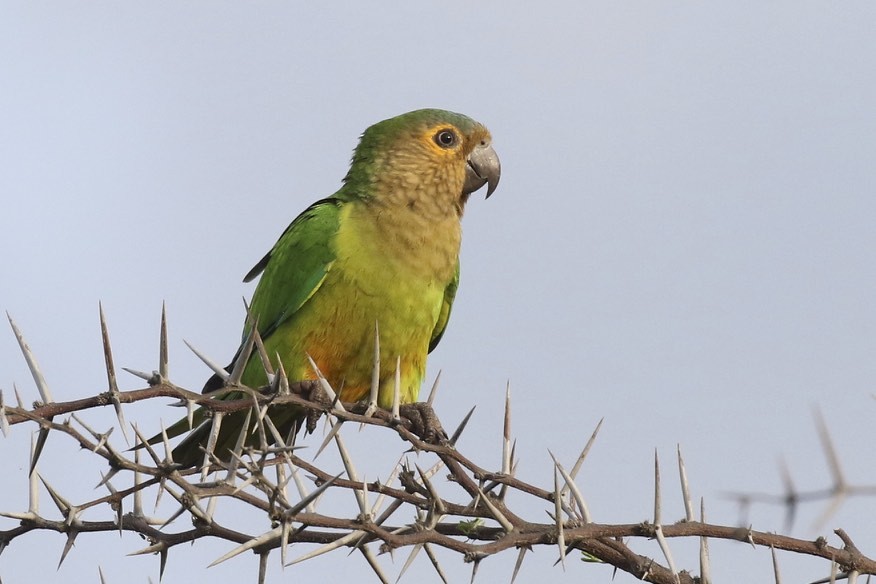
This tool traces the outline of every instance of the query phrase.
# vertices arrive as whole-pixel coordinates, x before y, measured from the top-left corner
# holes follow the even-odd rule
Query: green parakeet
[[[500,166],[488,129],[465,115],[434,109],[424,109],[406,113],[370,126],[362,135],[341,188],[336,193],[311,205],[290,224],[271,250],[243,279],[247,282],[262,274],[249,306],[269,357],[278,355],[290,382],[316,378],[308,354],[345,403],[361,400],[369,394],[373,369],[375,322],[379,329],[380,355],[379,405],[385,409],[392,405],[396,362],[400,359],[401,403],[416,402],[424,376],[427,354],[438,344],[446,328],[459,279],[460,220],[469,195],[486,184],[488,198],[499,184]],[[197,428],[174,450],[174,461],[189,466],[200,463],[210,421]],[[241,411],[225,416],[215,450],[218,457],[226,459],[238,436],[245,416]],[[258,355],[252,356],[245,369],[241,383],[256,389],[268,382]],[[277,413],[279,407],[271,409],[271,419],[282,432],[288,432],[300,412]],[[215,375],[204,388],[206,392],[222,387],[222,380]],[[186,428],[177,423],[170,434],[181,434]]]

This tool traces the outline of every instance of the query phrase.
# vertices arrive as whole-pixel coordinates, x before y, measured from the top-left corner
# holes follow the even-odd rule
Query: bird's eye
[[[443,148],[450,148],[454,146],[457,142],[457,135],[451,130],[447,129],[443,129],[436,133],[434,137],[436,144]]]

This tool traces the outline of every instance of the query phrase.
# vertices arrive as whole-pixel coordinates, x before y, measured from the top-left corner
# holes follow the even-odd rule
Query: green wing
[[[429,353],[438,345],[443,335],[448,323],[453,302],[458,288],[460,271],[458,259],[457,261],[455,272],[453,277],[445,289],[443,301],[440,313],[431,337],[429,348]]]
[[[248,282],[263,273],[250,304],[250,311],[258,320],[258,329],[261,337],[264,341],[287,319],[296,313],[321,285],[335,260],[335,254],[332,242],[339,227],[342,202],[339,198],[328,198],[316,202],[299,215],[287,228],[272,248],[245,276],[244,282]],[[217,375],[213,375],[205,384],[202,391],[208,393],[223,387],[224,381]],[[249,325],[245,324],[243,332],[241,345],[231,362],[235,363],[249,333]]]
[[[250,304],[250,310],[258,319],[258,329],[263,339],[267,339],[285,320],[293,316],[319,288],[335,260],[333,240],[339,228],[341,199],[329,198],[314,203],[297,217],[287,228],[273,247],[246,276],[244,281],[248,282],[263,273]],[[190,465],[195,463],[200,454],[199,446],[209,429],[203,409],[194,412],[193,423],[194,430],[174,450],[175,461]],[[225,440],[233,438],[244,420],[236,412],[229,415],[222,427]],[[171,438],[190,430],[188,421],[184,418],[167,429],[167,436]],[[225,382],[217,375],[213,375],[205,384],[203,392],[208,393],[222,387]],[[222,399],[238,398],[238,393],[225,394]],[[156,435],[148,441],[154,444],[162,439],[161,435]],[[243,335],[245,340],[250,328],[245,325]],[[236,362],[240,348],[231,363]],[[228,427],[235,432],[226,431]]]
[[[341,200],[329,197],[315,203],[299,215],[288,227],[265,257],[245,276],[244,281],[248,282],[264,272],[251,300],[250,310],[258,319],[258,331],[265,340],[286,320],[295,314],[312,296],[319,288],[334,263],[335,251],[332,242],[339,228]],[[245,339],[249,331],[246,326],[243,335]]]

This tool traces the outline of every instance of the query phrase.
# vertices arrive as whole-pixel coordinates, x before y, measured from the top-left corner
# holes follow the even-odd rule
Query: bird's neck
[[[376,255],[411,274],[417,274],[429,280],[445,281],[451,278],[457,264],[461,238],[460,218],[453,208],[448,208],[446,201],[443,206],[437,201],[415,196],[409,197],[400,196],[389,200],[384,198],[381,202],[355,205],[351,211],[356,217],[365,240],[374,242]]]

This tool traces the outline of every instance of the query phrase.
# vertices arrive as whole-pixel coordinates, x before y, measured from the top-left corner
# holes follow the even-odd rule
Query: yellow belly
[[[380,332],[380,378],[379,405],[387,409],[392,404],[396,363],[400,360],[401,402],[416,402],[425,373],[428,349],[443,302],[445,289],[454,272],[458,248],[458,238],[443,246],[435,246],[418,239],[419,246],[395,249],[401,242],[380,237],[378,230],[386,225],[359,221],[347,222],[358,227],[340,231],[335,243],[337,258],[319,288],[303,306],[265,340],[266,350],[273,360],[279,353],[290,381],[316,378],[306,357],[310,355],[343,401],[357,401],[368,396],[372,380],[375,322]],[[257,384],[264,379],[260,363],[255,359],[249,365],[244,381]]]

